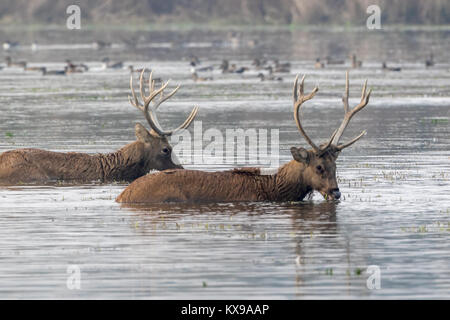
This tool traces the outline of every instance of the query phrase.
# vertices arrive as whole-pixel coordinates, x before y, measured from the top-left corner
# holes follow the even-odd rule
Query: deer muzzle
[[[335,188],[335,189],[330,190],[329,194],[332,198],[337,200],[340,199],[341,195],[341,191],[340,193],[339,188]]]

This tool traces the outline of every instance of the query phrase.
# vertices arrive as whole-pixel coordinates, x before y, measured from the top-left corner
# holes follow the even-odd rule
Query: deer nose
[[[332,195],[334,199],[339,199],[341,196],[341,191],[340,193],[339,188],[334,188],[336,189],[332,189],[331,192]]]

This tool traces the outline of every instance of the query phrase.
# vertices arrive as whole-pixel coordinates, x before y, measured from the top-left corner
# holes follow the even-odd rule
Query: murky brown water
[[[16,69],[0,70],[0,151],[29,146],[59,151],[110,152],[133,140],[135,121],[146,123],[142,116],[127,102],[129,74],[128,70],[100,70],[100,61],[105,55],[132,65],[153,67],[158,75],[182,86],[174,99],[161,107],[160,118],[163,125],[173,127],[181,122],[194,104],[199,105],[203,129],[251,128],[280,129],[280,164],[290,160],[289,147],[305,145],[292,120],[291,85],[296,73],[307,73],[306,86],[320,85],[320,93],[305,108],[304,115],[308,132],[315,141],[324,141],[338,125],[343,114],[341,98],[347,64],[318,70],[313,68],[314,57],[330,54],[343,58],[355,50],[364,60],[364,68],[351,71],[351,104],[357,103],[362,82],[367,78],[374,91],[369,106],[354,118],[345,136],[350,138],[366,128],[368,133],[359,143],[345,150],[338,160],[338,173],[343,199],[336,203],[325,202],[318,194],[310,201],[292,204],[265,203],[189,205],[162,205],[146,207],[122,207],[113,201],[126,185],[40,186],[0,187],[0,298],[264,298],[268,299],[337,298],[450,298],[450,292],[450,169],[450,69],[448,31],[386,32],[381,33],[271,30],[244,32],[239,46],[228,41],[225,32],[128,32],[124,31],[72,33],[57,31],[24,33],[3,29],[0,40],[22,38],[24,44],[7,55],[51,68],[61,68],[66,58],[87,62],[92,71],[65,77],[45,76]],[[284,82],[259,82],[254,71],[241,75],[223,75],[217,70],[210,74],[214,81],[195,84],[190,78],[187,55],[196,53],[206,65],[218,65],[224,56],[242,65],[250,65],[253,56],[278,57],[293,64],[291,74],[283,74]],[[379,266],[381,273],[381,290],[369,290],[366,285],[369,265]],[[81,272],[81,290],[69,290],[67,267],[77,265]],[[98,38],[116,42],[112,48],[100,50],[89,48],[90,43]],[[423,62],[431,47],[438,63],[434,68],[425,69]],[[402,72],[382,72],[379,67],[385,58],[392,65],[402,66]],[[187,168],[214,170],[235,166],[199,164]],[[122,42],[127,36],[140,41],[137,49],[123,46]],[[28,44],[37,40],[39,50],[31,51]],[[247,41],[253,39],[258,40],[253,47]]]

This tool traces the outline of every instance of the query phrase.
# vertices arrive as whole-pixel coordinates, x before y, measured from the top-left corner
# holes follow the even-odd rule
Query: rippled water
[[[194,104],[201,106],[197,120],[202,121],[203,129],[256,128],[279,129],[281,164],[290,160],[289,147],[306,146],[292,119],[291,85],[296,73],[307,73],[306,89],[319,85],[319,94],[305,106],[304,117],[308,133],[316,142],[324,141],[340,123],[343,113],[341,100],[347,64],[318,70],[312,67],[315,56],[331,52],[346,58],[346,50],[357,51],[365,61],[362,69],[350,71],[352,106],[358,102],[362,83],[367,77],[373,90],[371,104],[352,120],[345,137],[352,137],[365,128],[369,132],[361,141],[344,151],[338,160],[338,178],[343,197],[340,202],[325,202],[318,193],[309,201],[298,203],[234,203],[194,205],[167,204],[142,207],[121,206],[113,201],[125,184],[0,187],[0,298],[263,298],[267,299],[344,298],[450,298],[450,181],[450,73],[448,31],[389,32],[378,34],[344,32],[340,33],[265,30],[245,33],[239,46],[228,43],[222,32],[129,32],[134,39],[145,38],[134,51],[120,41],[129,34],[119,31],[117,44],[110,49],[94,50],[88,45],[100,34],[91,32],[67,38],[64,32],[25,34],[23,46],[7,54],[16,59],[26,59],[33,65],[61,68],[66,57],[87,62],[92,71],[65,77],[45,76],[12,68],[0,70],[0,151],[23,147],[34,147],[59,151],[110,152],[133,140],[135,122],[146,122],[127,102],[129,74],[126,70],[101,70],[99,61],[105,56],[134,65],[154,68],[157,75],[182,85],[176,97],[161,107],[160,118],[164,127],[173,127],[182,121]],[[238,75],[223,75],[217,70],[210,74],[215,80],[196,84],[190,78],[186,57],[193,53],[199,55],[205,65],[218,65],[223,57],[229,57],[239,65],[250,65],[253,56],[276,56],[293,64],[291,74],[284,74],[282,82],[260,82],[254,71]],[[369,265],[379,266],[381,273],[381,290],[371,290],[366,286]],[[81,273],[81,290],[68,290],[69,266],[78,266]],[[214,170],[246,164],[238,163],[222,165],[192,164],[187,168]],[[422,61],[432,47],[438,64],[426,70]],[[400,73],[380,71],[383,59],[404,69]],[[38,39],[38,50],[32,53],[26,40]],[[18,33],[1,31],[1,40],[12,39]],[[297,45],[293,39],[310,43],[308,47]],[[248,39],[258,39],[256,47],[248,44]],[[104,38],[111,39],[114,33],[107,33]]]

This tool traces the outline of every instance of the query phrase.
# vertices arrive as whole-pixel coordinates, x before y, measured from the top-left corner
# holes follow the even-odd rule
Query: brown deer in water
[[[356,107],[350,110],[348,101],[349,95],[349,80],[347,71],[345,94],[343,98],[345,113],[344,119],[340,126],[326,143],[318,146],[310,139],[303,128],[299,114],[302,104],[313,98],[317,91],[317,86],[309,95],[304,95],[304,77],[298,86],[298,76],[295,80],[293,93],[294,107],[294,118],[299,130],[312,149],[308,150],[303,148],[291,147],[291,153],[294,159],[277,169],[274,173],[268,174],[261,168],[247,168],[218,172],[207,172],[187,170],[168,170],[144,176],[131,183],[118,197],[115,201],[125,203],[182,202],[224,202],[247,201],[296,201],[301,200],[316,189],[327,199],[340,199],[340,193],[336,179],[336,160],[340,152],[360,139],[366,132],[364,131],[355,138],[344,144],[339,144],[340,139],[351,118],[368,104],[371,90],[366,93],[367,80],[363,86],[361,101]]]
[[[72,152],[68,153],[53,152],[37,149],[19,149],[5,152],[0,155],[0,183],[7,184],[30,183],[60,181],[84,182],[98,180],[102,182],[121,181],[132,181],[153,169],[160,170],[183,167],[172,160],[172,148],[168,141],[167,137],[180,130],[187,128],[195,117],[198,111],[198,107],[194,108],[189,116],[181,126],[171,131],[165,131],[161,128],[154,112],[162,103],[174,95],[180,87],[176,87],[170,94],[164,96],[164,90],[167,86],[169,81],[163,84],[159,89],[155,90],[155,83],[152,79],[152,74],[150,74],[149,85],[149,95],[145,96],[144,81],[144,69],[140,76],[140,92],[143,104],[139,102],[133,87],[133,77],[130,78],[130,86],[132,95],[129,99],[131,104],[142,111],[152,130],[148,131],[140,122],[135,125],[135,132],[137,140],[112,153],[92,155]],[[150,102],[154,103],[150,108]],[[159,95],[159,100],[155,100]]]

